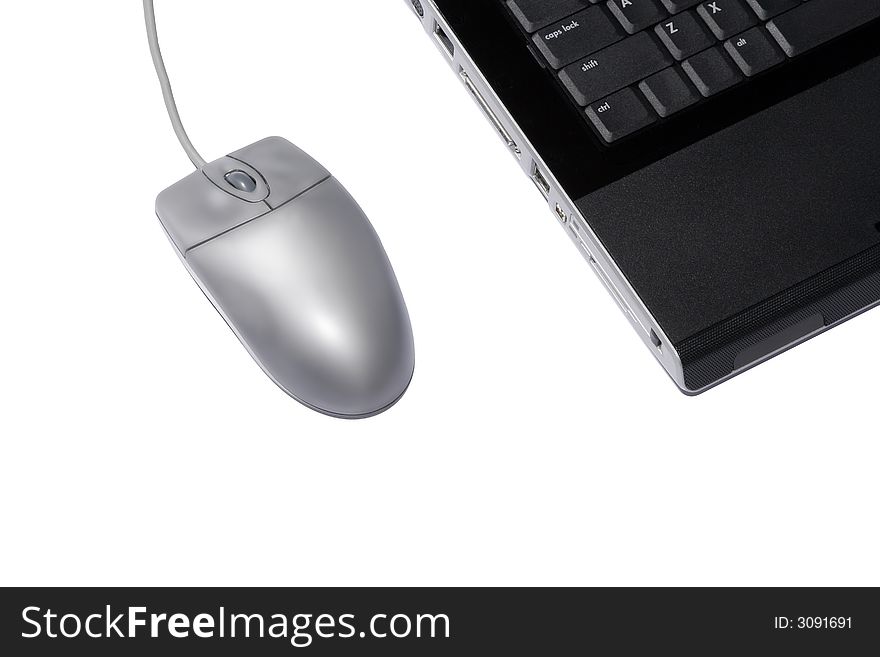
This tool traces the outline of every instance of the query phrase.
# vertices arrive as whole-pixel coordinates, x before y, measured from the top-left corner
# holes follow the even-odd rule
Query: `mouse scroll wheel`
[[[257,187],[256,181],[246,172],[239,170],[234,170],[229,172],[225,176],[225,180],[233,187],[241,192],[250,193],[254,192]]]

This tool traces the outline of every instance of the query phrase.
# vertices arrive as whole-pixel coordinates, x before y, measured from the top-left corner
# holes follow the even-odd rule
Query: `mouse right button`
[[[309,155],[285,139],[278,137],[270,137],[232,153],[229,157],[248,165],[260,173],[268,184],[271,193],[263,200],[273,208],[277,208],[311,188],[329,177],[329,172]]]

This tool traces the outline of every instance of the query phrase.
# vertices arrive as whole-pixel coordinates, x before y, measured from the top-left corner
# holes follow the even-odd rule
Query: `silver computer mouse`
[[[190,273],[259,365],[280,388],[310,408],[340,418],[360,418],[375,415],[395,404],[408,388],[414,369],[414,343],[409,315],[391,264],[370,222],[346,190],[315,160],[286,140],[272,136],[207,165],[158,195],[157,215]]]

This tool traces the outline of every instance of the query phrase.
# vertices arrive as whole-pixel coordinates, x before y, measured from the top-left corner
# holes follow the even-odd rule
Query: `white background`
[[[345,422],[317,415],[284,396],[254,364],[182,268],[152,212],[156,194],[191,171],[169,127],[149,57],[139,1],[6,3],[0,34],[2,72],[2,366],[0,428],[0,580],[3,584],[208,585],[845,585],[880,584],[877,419],[880,311],[867,314],[696,399],[683,397],[652,358],[401,1],[158,1],[160,34],[184,119],[197,146],[209,160],[274,133],[288,137],[329,167],[361,203],[383,239],[408,300],[417,339],[417,373],[409,393],[395,409],[371,421]]]

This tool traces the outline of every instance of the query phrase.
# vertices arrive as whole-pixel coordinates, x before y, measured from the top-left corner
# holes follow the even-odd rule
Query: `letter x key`
[[[711,2],[705,2],[699,6],[697,10],[699,14],[718,39],[725,40],[756,25],[758,21],[756,14],[746,6],[743,0],[715,0]]]

